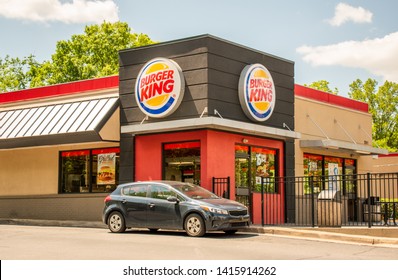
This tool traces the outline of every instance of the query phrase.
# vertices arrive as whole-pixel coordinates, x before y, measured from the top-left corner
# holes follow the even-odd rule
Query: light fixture
[[[246,144],[247,142],[248,144],[249,140],[245,138],[244,139],[243,137],[242,142]]]

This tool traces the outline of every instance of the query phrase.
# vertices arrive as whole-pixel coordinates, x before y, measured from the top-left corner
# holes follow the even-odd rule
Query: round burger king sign
[[[256,121],[265,121],[271,116],[275,105],[275,100],[276,100],[274,83],[271,75],[265,66],[258,64],[253,64],[245,67],[241,73],[239,83],[239,98],[242,109],[249,118]]]
[[[183,98],[185,87],[182,71],[178,64],[169,59],[163,58],[155,58],[144,65],[140,71],[135,84],[136,101],[140,109],[147,115],[151,117],[158,118],[165,117],[173,113],[179,106]]]

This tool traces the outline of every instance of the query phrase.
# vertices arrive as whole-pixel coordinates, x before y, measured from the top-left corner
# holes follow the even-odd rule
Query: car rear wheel
[[[194,237],[200,237],[204,235],[206,231],[205,226],[203,219],[200,215],[196,214],[191,214],[186,218],[185,223],[185,230],[188,235]]]
[[[109,215],[108,220],[108,226],[111,232],[116,233],[120,233],[125,231],[126,229],[126,227],[124,219],[122,215],[118,212],[113,212]]]

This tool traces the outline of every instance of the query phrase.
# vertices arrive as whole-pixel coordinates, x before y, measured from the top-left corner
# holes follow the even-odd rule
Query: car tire
[[[192,237],[203,237],[206,232],[205,224],[202,217],[200,215],[196,214],[190,214],[185,220],[185,227],[184,227],[187,234]]]
[[[124,218],[122,214],[118,212],[113,212],[109,215],[108,220],[108,227],[112,233],[121,233],[125,231],[126,230],[126,226]]]
[[[236,230],[225,230],[225,232],[224,230],[225,234],[229,235],[233,235],[234,234],[238,231]]]

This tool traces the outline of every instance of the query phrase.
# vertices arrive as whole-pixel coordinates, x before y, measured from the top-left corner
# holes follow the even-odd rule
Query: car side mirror
[[[167,201],[175,203],[179,204],[178,203],[180,202],[178,198],[174,196],[169,196],[168,198],[167,196]]]

